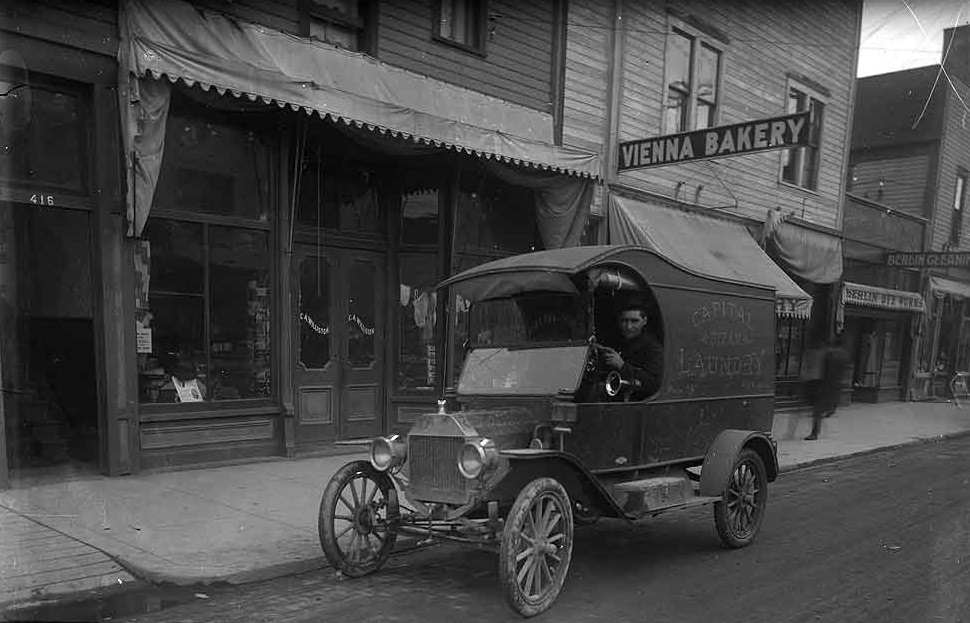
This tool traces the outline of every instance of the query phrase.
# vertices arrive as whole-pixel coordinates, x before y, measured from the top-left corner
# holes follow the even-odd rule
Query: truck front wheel
[[[532,481],[520,491],[506,521],[500,548],[500,582],[508,602],[520,615],[530,617],[539,614],[551,607],[563,587],[570,563],[573,545],[573,515],[568,495],[560,483],[553,478],[539,478]]]

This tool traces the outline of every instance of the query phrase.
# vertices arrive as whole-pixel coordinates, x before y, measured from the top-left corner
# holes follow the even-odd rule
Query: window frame
[[[155,206],[150,212],[149,221],[167,221],[200,226],[202,233],[202,264],[204,268],[203,292],[192,295],[203,300],[204,334],[206,356],[207,382],[211,383],[212,361],[213,357],[211,335],[211,299],[210,276],[212,268],[210,250],[211,227],[245,230],[266,235],[270,297],[269,309],[270,319],[270,368],[271,390],[269,396],[256,396],[222,400],[207,399],[200,402],[176,403],[161,403],[143,402],[140,389],[137,397],[139,410],[145,422],[158,422],[195,417],[198,412],[221,415],[235,414],[253,408],[267,408],[278,403],[282,394],[280,384],[281,375],[280,316],[279,292],[278,264],[277,215],[275,210],[269,209],[266,220],[160,207]],[[259,134],[265,143],[273,162],[279,158],[279,140],[269,133],[269,128],[259,123],[251,125],[241,124],[235,120],[225,120],[226,125]],[[274,163],[270,166],[269,191],[265,199],[272,204],[279,188]],[[182,114],[197,120],[208,119],[209,109],[199,110],[182,110]],[[136,368],[136,376],[141,372]]]
[[[954,195],[951,207],[951,219],[949,241],[951,244],[959,246],[960,242],[960,237],[962,233],[967,191],[968,173],[967,169],[961,167],[957,167],[955,180]]]
[[[828,94],[802,80],[790,76],[786,81],[784,100],[785,114],[793,114],[797,112],[810,111],[814,102],[822,105],[821,125],[817,129],[817,139],[815,144],[781,150],[779,158],[778,180],[780,184],[793,188],[812,193],[818,193],[822,163],[822,157],[825,135],[826,116],[829,105],[829,98]],[[798,163],[795,180],[789,180],[785,178],[785,171],[786,159],[791,150],[796,150]],[[810,148],[814,148],[814,175],[813,186],[806,185],[805,180],[807,165],[806,150]],[[806,108],[794,111],[787,109],[793,90],[805,96]]]
[[[660,128],[661,134],[675,134],[702,129],[697,127],[697,107],[699,103],[711,104],[710,100],[700,97],[696,84],[699,73],[701,51],[706,47],[717,54],[717,65],[715,71],[715,96],[713,100],[713,111],[710,122],[705,128],[716,127],[720,120],[723,78],[726,62],[726,42],[723,37],[711,34],[679,18],[670,17],[668,21],[664,47],[664,62],[661,101]],[[682,95],[686,95],[686,105],[682,128],[674,128],[668,127],[666,111],[668,99],[671,88],[669,83],[672,74],[669,64],[670,41],[673,35],[681,35],[690,40],[689,78],[691,84],[686,92],[678,90]]]
[[[95,130],[93,93],[87,85],[53,75],[35,72],[28,74],[26,70],[8,65],[0,65],[0,74],[6,82],[19,82],[27,86],[17,90],[28,91],[37,90],[66,95],[76,99],[79,118],[77,127],[78,151],[79,160],[75,164],[78,169],[79,180],[77,186],[66,185],[53,182],[23,179],[7,175],[0,176],[0,186],[4,186],[13,191],[23,191],[24,203],[37,203],[32,197],[39,194],[50,195],[57,194],[58,207],[77,207],[90,208],[94,206],[78,203],[93,199],[95,194],[92,164],[95,153]]]
[[[477,15],[478,22],[476,26],[478,31],[474,33],[476,40],[474,44],[465,43],[446,36],[441,33],[442,2],[452,2],[456,0],[435,0],[432,17],[431,32],[432,41],[452,47],[474,55],[484,57],[488,54],[486,50],[489,15],[489,0],[457,0],[469,4],[473,14]]]
[[[314,22],[333,25],[354,31],[357,38],[357,46],[353,51],[373,55],[375,46],[376,22],[376,12],[377,2],[370,0],[356,0],[357,8],[357,17],[349,17],[338,11],[321,6],[315,6],[311,0],[299,0],[299,36],[311,38],[311,27]],[[330,45],[338,45],[320,39],[314,38]]]
[[[211,374],[213,357],[211,334],[212,315],[211,306],[211,228],[239,229],[263,233],[267,238],[267,248],[270,297],[270,368],[271,390],[269,395],[220,400],[214,400],[208,397],[200,402],[183,402],[165,403],[143,402],[140,390],[137,398],[144,422],[175,420],[180,412],[235,412],[239,410],[276,404],[281,396],[280,379],[279,329],[278,325],[279,307],[276,296],[271,295],[279,289],[275,255],[277,250],[273,227],[266,223],[233,219],[228,221],[206,216],[195,219],[183,212],[152,211],[148,221],[165,221],[190,224],[200,226],[202,234],[202,264],[204,268],[202,292],[198,293],[157,291],[153,293],[203,299],[203,337],[206,353],[207,384],[211,384]]]

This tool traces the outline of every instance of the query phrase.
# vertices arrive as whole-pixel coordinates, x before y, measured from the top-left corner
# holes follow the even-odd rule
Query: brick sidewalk
[[[135,581],[133,577],[106,554],[75,538],[68,536],[41,523],[44,518],[29,518],[0,506],[0,551],[4,552],[0,560],[0,604],[12,602],[28,604],[78,592],[115,586]]]

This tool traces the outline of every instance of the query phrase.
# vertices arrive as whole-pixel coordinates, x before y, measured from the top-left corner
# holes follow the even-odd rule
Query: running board
[[[686,476],[660,476],[639,480],[623,482],[613,485],[612,490],[613,496],[617,503],[626,513],[637,514],[644,512],[651,512],[675,506],[684,506],[688,501],[697,498],[693,483]]]

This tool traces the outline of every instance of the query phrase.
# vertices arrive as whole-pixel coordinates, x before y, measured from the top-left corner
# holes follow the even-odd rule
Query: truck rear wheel
[[[568,572],[573,546],[573,514],[567,493],[559,482],[551,478],[537,478],[521,490],[507,518],[501,541],[499,569],[500,582],[508,602],[521,616],[530,617],[539,614],[551,607],[561,590]]]
[[[766,469],[760,455],[749,447],[741,451],[736,459],[721,501],[714,503],[714,516],[717,532],[723,544],[730,548],[739,548],[749,545],[756,537],[763,519],[768,495]]]

